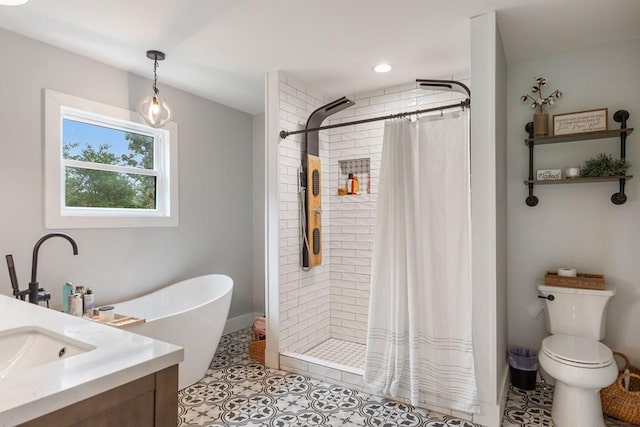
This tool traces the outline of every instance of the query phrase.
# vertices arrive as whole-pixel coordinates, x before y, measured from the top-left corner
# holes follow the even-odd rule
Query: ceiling
[[[32,0],[23,7],[0,6],[0,27],[147,77],[152,77],[152,62],[144,56],[147,49],[163,50],[168,57],[159,67],[159,88],[167,84],[252,114],[264,111],[264,72],[281,70],[314,87],[328,98],[341,96],[412,81],[417,78],[441,78],[453,75],[469,75],[469,18],[496,9],[508,62],[611,42],[640,38],[640,0],[264,0]],[[375,74],[371,69],[378,62],[390,62],[395,68],[388,74]]]

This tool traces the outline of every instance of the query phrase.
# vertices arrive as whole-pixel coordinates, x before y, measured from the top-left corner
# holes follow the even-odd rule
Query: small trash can
[[[538,365],[537,351],[523,347],[514,347],[509,350],[509,359],[511,379],[511,384],[515,387],[525,390],[534,390],[536,383],[536,377]]]

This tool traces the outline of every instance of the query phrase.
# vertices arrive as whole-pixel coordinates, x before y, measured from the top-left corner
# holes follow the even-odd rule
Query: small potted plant
[[[603,153],[601,153],[596,156],[586,161],[580,168],[580,175],[587,177],[596,177],[619,176],[625,176],[628,168],[632,165],[625,159],[615,159],[610,155]]]
[[[554,90],[548,97],[543,97],[542,88],[547,83],[546,78],[538,77],[535,80],[536,84],[530,89],[534,96],[526,94],[521,97],[521,101],[524,103],[531,102],[531,107],[538,110],[534,115],[534,136],[536,137],[548,135],[548,115],[544,110],[544,105],[553,106],[554,104],[554,99],[560,98],[563,94],[558,90]]]

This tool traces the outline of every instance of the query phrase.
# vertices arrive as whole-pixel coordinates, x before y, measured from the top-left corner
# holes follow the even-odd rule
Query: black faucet
[[[24,300],[26,295],[28,295],[30,303],[39,304],[40,301],[46,301],[48,307],[48,302],[50,298],[50,293],[39,287],[37,280],[37,273],[38,255],[40,247],[46,240],[55,237],[60,237],[69,241],[72,246],[74,255],[78,255],[78,248],[76,243],[72,237],[63,233],[49,233],[38,240],[34,246],[33,252],[31,280],[28,286],[28,290],[20,291],[19,288],[12,255],[6,255],[6,258],[14,296],[23,300]]]

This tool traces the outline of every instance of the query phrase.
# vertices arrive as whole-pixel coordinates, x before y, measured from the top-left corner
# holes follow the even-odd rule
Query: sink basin
[[[95,349],[94,346],[78,341],[37,326],[27,326],[0,331],[0,378],[16,373],[22,372],[26,369],[66,359],[86,352]]]

